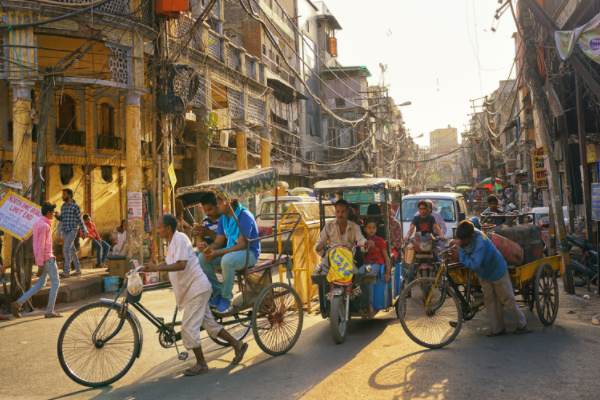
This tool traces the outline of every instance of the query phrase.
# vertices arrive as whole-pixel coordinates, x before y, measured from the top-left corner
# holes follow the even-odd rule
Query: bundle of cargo
[[[544,243],[541,228],[534,224],[513,225],[509,222],[507,226],[504,226],[501,230],[497,231],[499,235],[518,244],[524,252],[523,263],[527,264],[540,259],[544,257],[543,251],[544,247]]]
[[[519,244],[495,233],[490,233],[488,236],[492,243],[504,258],[508,265],[516,266],[520,266],[523,262],[524,258],[524,251]]]

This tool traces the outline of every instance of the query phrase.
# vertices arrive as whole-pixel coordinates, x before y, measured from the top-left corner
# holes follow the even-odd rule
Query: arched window
[[[115,137],[114,120],[114,113],[115,115],[114,109],[110,104],[104,103],[100,105],[99,120],[99,135],[104,136],[110,136]]]
[[[76,118],[75,120],[76,112],[75,102],[72,97],[68,95],[64,95],[62,99],[62,104],[59,104],[59,109],[58,128],[64,129],[75,130],[77,129],[76,124]]]

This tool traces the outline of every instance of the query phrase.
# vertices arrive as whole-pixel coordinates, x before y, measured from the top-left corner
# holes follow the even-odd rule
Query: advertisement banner
[[[214,150],[211,149],[209,155],[209,168],[215,168],[231,170],[237,170],[237,158],[236,154],[229,153],[229,152]]]
[[[532,155],[534,172],[535,187],[538,191],[543,190],[548,190],[549,184],[546,171],[545,164],[544,149],[536,149],[532,151]]]
[[[560,58],[564,60],[571,56],[576,43],[585,55],[594,61],[600,64],[600,14],[598,14],[588,23],[571,31],[559,31],[555,32],[555,42]]]
[[[600,183],[592,183],[592,191],[591,195],[592,199],[591,203],[592,213],[592,220],[596,221],[600,221]]]

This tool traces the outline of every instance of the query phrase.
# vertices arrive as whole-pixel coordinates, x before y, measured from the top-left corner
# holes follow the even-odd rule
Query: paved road
[[[180,372],[194,364],[191,358],[184,362],[178,361],[174,349],[161,349],[150,324],[142,319],[145,340],[141,357],[125,377],[110,387],[91,389],[80,386],[68,379],[61,369],[56,356],[57,337],[64,320],[44,320],[39,314],[0,324],[0,383],[0,398],[53,399],[292,399],[355,399],[359,398],[406,399],[410,398],[461,399],[473,398],[504,399],[597,399],[600,388],[598,369],[600,327],[591,325],[591,316],[600,313],[600,301],[595,298],[590,301],[562,294],[560,315],[552,327],[543,327],[534,314],[527,312],[534,334],[493,338],[485,338],[489,326],[485,312],[465,324],[458,338],[449,346],[440,350],[427,350],[413,343],[405,334],[393,313],[382,314],[374,321],[351,320],[347,343],[335,346],[330,334],[328,322],[317,315],[306,316],[302,333],[298,343],[288,354],[275,358],[262,353],[249,335],[250,348],[242,365],[230,366],[233,351],[218,347],[208,339],[203,344],[211,372],[195,377],[183,377]],[[174,306],[172,291],[144,293],[143,303],[158,315],[170,316]],[[507,328],[515,329],[510,321]]]

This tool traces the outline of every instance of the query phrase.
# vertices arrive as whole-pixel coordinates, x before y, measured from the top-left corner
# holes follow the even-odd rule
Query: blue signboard
[[[481,180],[482,179],[482,175],[478,175],[478,178],[476,179]]]
[[[600,221],[600,183],[592,183],[592,220],[599,221]]]

